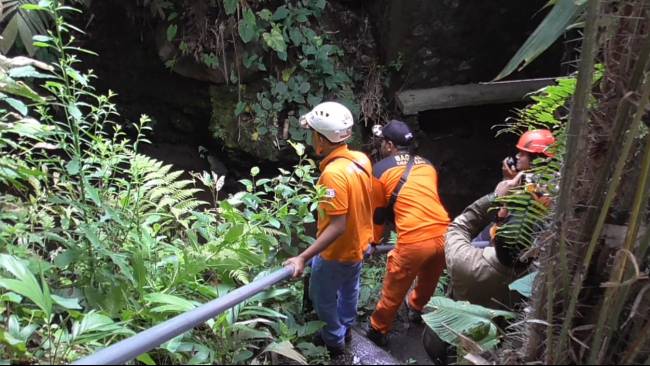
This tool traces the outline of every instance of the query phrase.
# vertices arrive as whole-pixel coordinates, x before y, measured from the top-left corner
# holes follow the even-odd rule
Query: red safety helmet
[[[528,131],[521,136],[517,144],[517,149],[534,154],[543,154],[548,157],[553,157],[554,155],[547,150],[556,141],[551,131],[544,129],[540,129],[536,130],[532,130]]]

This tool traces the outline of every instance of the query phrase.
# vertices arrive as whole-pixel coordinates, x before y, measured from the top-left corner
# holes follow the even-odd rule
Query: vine
[[[244,126],[251,142],[271,142],[279,150],[288,139],[303,141],[309,137],[299,126],[297,117],[325,99],[336,98],[358,114],[360,109],[353,90],[352,69],[342,65],[340,61],[344,53],[342,49],[331,42],[330,35],[319,30],[318,25],[327,4],[327,0],[297,0],[248,2],[241,0],[210,1],[200,6],[185,7],[181,14],[180,3],[164,0],[143,0],[142,5],[149,6],[152,13],[166,22],[166,39],[177,47],[178,55],[191,57],[211,70],[218,70],[226,84],[236,85],[237,98],[232,117],[238,120],[238,142]],[[249,75],[259,72],[267,73],[261,84],[243,82],[242,73]],[[173,68],[178,60],[176,56],[167,62],[168,67]],[[216,128],[215,133],[219,138],[224,138],[224,132]]]

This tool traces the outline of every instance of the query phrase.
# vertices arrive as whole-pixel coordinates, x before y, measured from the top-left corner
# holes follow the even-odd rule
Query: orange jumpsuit
[[[439,278],[445,267],[444,244],[446,231],[451,220],[438,195],[438,179],[436,170],[426,159],[416,156],[412,170],[406,182],[403,186],[394,205],[395,225],[398,237],[396,248],[388,254],[387,267],[381,297],[371,317],[371,324],[374,329],[384,334],[389,333],[398,310],[413,282],[417,277],[417,283],[408,300],[411,308],[420,312],[434,293]],[[385,207],[404,172],[409,158],[409,153],[401,153],[385,159],[376,164],[373,171],[373,207]],[[375,241],[380,241],[383,235],[383,225],[375,225]]]

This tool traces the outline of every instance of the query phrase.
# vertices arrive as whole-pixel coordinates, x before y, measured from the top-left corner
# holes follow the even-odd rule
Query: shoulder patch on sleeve
[[[335,198],[336,196],[336,192],[334,189],[328,188],[327,190],[326,188],[325,197],[326,199],[331,200]]]

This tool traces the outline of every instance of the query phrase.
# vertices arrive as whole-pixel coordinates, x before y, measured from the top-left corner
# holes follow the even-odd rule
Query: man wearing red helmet
[[[531,168],[531,164],[536,158],[545,157],[552,157],[555,155],[550,151],[550,147],[555,143],[555,139],[551,131],[546,129],[529,130],[522,134],[517,144],[518,152],[516,156],[516,160],[512,166],[513,160],[509,157],[503,160],[502,168],[504,179],[511,179],[515,177],[517,173]]]

